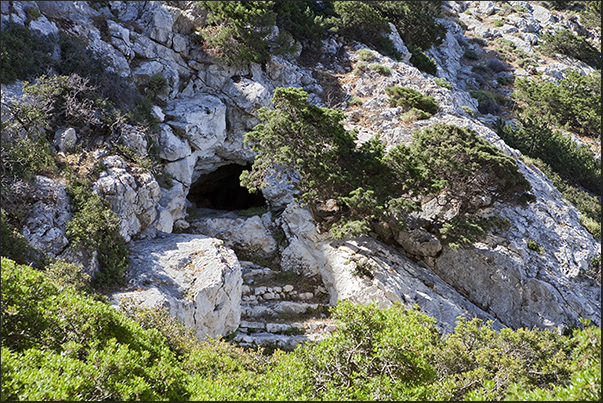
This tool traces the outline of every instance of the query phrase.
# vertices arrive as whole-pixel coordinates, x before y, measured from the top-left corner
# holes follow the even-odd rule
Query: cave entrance
[[[260,191],[255,194],[248,192],[248,190],[240,185],[240,176],[243,171],[251,169],[251,165],[244,166],[237,164],[230,164],[221,167],[210,173],[200,176],[198,180],[193,183],[188,194],[187,199],[199,208],[207,208],[217,210],[226,210],[230,211],[247,209],[253,207],[259,207],[266,206],[266,201]]]

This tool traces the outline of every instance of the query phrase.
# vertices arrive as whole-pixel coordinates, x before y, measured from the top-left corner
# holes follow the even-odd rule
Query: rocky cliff
[[[538,168],[521,160],[521,153],[505,144],[491,126],[497,116],[512,121],[512,111],[484,115],[469,92],[482,80],[464,54],[471,49],[485,63],[498,57],[486,44],[501,37],[531,55],[544,30],[567,29],[584,34],[582,25],[565,14],[546,9],[537,2],[518,2],[525,12],[510,14],[502,27],[490,24],[505,2],[445,2],[440,21],[448,29],[442,44],[426,52],[437,64],[436,76],[418,70],[409,61],[411,55],[393,26],[391,37],[402,57],[399,61],[374,51],[374,61],[390,70],[389,76],[371,70],[359,75],[351,72],[366,44],[347,41],[335,34],[323,42],[321,53],[303,64],[297,55],[275,56],[264,66],[254,63],[242,69],[226,65],[205,52],[194,39],[195,29],[206,23],[203,12],[194,9],[192,2],[2,2],[2,24],[17,23],[40,35],[70,34],[79,38],[108,63],[108,70],[138,83],[160,74],[168,85],[151,109],[158,123],[156,141],[164,177],[171,178],[171,187],[150,171],[112,153],[105,143],[85,153],[68,148],[82,140],[72,127],[56,133],[55,150],[83,164],[101,163],[104,168],[94,184],[94,192],[109,202],[119,221],[119,231],[133,252],[126,287],[111,294],[115,302],[126,294],[166,308],[196,330],[199,337],[224,335],[240,329],[238,342],[253,343],[253,334],[283,331],[277,322],[313,329],[298,316],[287,322],[282,314],[321,317],[319,306],[333,305],[344,298],[363,303],[376,300],[384,308],[396,301],[418,306],[446,332],[452,331],[458,315],[493,320],[495,327],[561,328],[579,326],[579,317],[601,324],[601,284],[588,275],[591,259],[600,256],[600,244],[581,224],[579,212]],[[413,130],[441,122],[470,128],[514,159],[532,187],[533,201],[522,205],[496,202],[482,209],[479,214],[509,219],[509,228],[488,234],[482,241],[452,248],[421,227],[397,234],[397,241],[387,245],[371,236],[338,241],[319,231],[308,209],[294,201],[292,186],[276,181],[252,201],[239,189],[238,176],[255,156],[243,143],[244,135],[259,123],[258,108],[269,106],[275,87],[302,87],[316,105],[340,108],[346,113],[345,128],[358,130],[361,143],[375,134],[389,147],[409,142]],[[94,256],[79,256],[66,237],[66,225],[72,215],[62,181],[38,175],[35,184],[37,203],[20,233],[31,243],[49,254],[78,261],[92,275],[97,270]],[[426,120],[408,121],[399,107],[391,107],[384,88],[396,85],[410,87],[436,99],[441,110]],[[534,70],[553,79],[562,78],[569,67],[586,74],[595,70],[579,60],[540,58]],[[149,136],[132,128],[122,140],[137,156],[147,156]],[[454,211],[443,210],[436,201],[424,204],[420,215],[427,219],[437,214],[454,216]],[[19,83],[2,87],[3,106],[21,95]],[[530,71],[510,64],[500,76],[530,76]],[[259,270],[285,280],[261,283],[250,281]],[[495,81],[490,85],[502,94],[512,91]],[[434,78],[446,78],[450,87],[439,86]],[[590,31],[591,40],[600,42],[600,33]],[[235,213],[256,208],[258,215]],[[361,100],[360,105],[350,105],[352,96]],[[539,245],[539,252],[530,247],[530,241]]]

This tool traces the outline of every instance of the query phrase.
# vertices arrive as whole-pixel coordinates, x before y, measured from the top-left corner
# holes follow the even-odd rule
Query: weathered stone
[[[55,145],[60,151],[64,152],[68,152],[72,151],[74,147],[78,140],[78,137],[74,128],[68,128],[66,129],[60,129],[55,133],[54,140]]]
[[[224,239],[227,245],[265,256],[270,256],[276,251],[277,243],[271,235],[269,230],[265,227],[260,216],[255,216],[247,218],[241,217],[234,215],[227,215],[220,217],[213,217],[201,218],[194,221],[192,225],[196,232],[222,239]]]
[[[120,233],[126,241],[152,225],[157,216],[156,206],[160,199],[161,193],[159,185],[153,176],[147,173],[127,172],[125,160],[118,156],[111,156],[104,159],[103,163],[108,169],[102,172],[93,186],[94,191],[108,201],[120,222]]]
[[[40,35],[45,36],[58,34],[59,30],[55,23],[48,20],[45,16],[42,16],[37,19],[30,22],[29,27],[30,30]]]
[[[168,161],[174,161],[182,159],[191,155],[192,151],[187,140],[186,140],[174,135],[172,128],[166,124],[160,124],[159,146],[160,146],[159,156]]]
[[[413,255],[424,256],[435,256],[442,250],[442,246],[439,240],[432,234],[421,228],[412,230],[399,232],[396,241],[409,253]]]
[[[158,239],[133,242],[131,250],[131,264],[126,273],[128,284],[127,288],[109,295],[115,304],[128,296],[148,307],[163,307],[187,326],[192,328],[200,340],[205,340],[209,337],[225,336],[237,329],[240,322],[241,287],[242,282],[240,265],[233,251],[223,246],[222,241],[200,235],[180,234],[173,234]]]
[[[32,209],[31,213],[25,221],[21,233],[28,242],[34,247],[55,257],[62,253],[68,245],[68,240],[66,236],[66,225],[72,218],[70,207],[69,199],[66,192],[65,184],[53,180],[44,176],[36,176],[34,183],[34,189],[33,197],[36,201]]]

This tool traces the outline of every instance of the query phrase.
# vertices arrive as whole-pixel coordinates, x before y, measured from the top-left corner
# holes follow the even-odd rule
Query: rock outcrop
[[[171,234],[153,239],[132,242],[131,251],[131,264],[126,274],[128,283],[126,288],[110,295],[112,301],[117,305],[123,298],[130,298],[146,307],[163,307],[187,326],[191,327],[202,341],[210,337],[227,336],[238,328],[241,316],[241,295],[242,277],[241,266],[234,252],[224,246],[223,241],[201,235],[181,234]]]

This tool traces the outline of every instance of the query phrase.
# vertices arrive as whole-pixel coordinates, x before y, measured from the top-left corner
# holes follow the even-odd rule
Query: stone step
[[[243,302],[241,305],[241,316],[244,318],[267,318],[269,317],[274,318],[283,315],[300,315],[308,313],[308,311],[317,311],[318,307],[323,305],[317,303],[313,303],[289,301],[276,301],[272,302],[267,302],[260,304],[255,304],[247,302]]]
[[[304,301],[308,302],[314,298],[315,294],[311,292],[298,292],[292,284],[286,284],[282,286],[274,286],[270,287],[266,286],[259,286],[255,287],[244,284],[242,287],[242,302],[255,303],[268,301],[285,300]]]
[[[336,328],[334,321],[316,321],[312,320],[303,323],[299,322],[287,323],[267,323],[242,321],[241,325],[247,325],[248,327],[241,326],[238,333],[233,340],[243,347],[272,346],[287,350],[291,350],[300,344],[310,341],[317,341],[323,339],[333,332]]]
[[[304,322],[286,322],[282,323],[257,321],[250,321],[242,320],[240,323],[239,332],[251,334],[252,333],[265,332],[279,334],[283,334],[288,332],[293,333],[299,332],[312,334],[314,333],[333,332],[336,327],[335,322],[332,320],[311,319]]]

